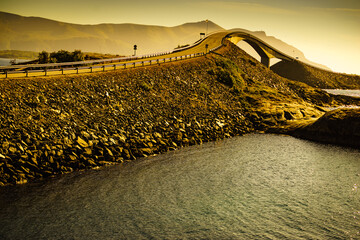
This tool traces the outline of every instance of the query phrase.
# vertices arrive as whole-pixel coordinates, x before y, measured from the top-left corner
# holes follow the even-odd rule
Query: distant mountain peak
[[[170,50],[180,45],[191,44],[199,39],[199,33],[208,30],[208,33],[224,29],[213,22],[204,20],[197,22],[186,23],[178,26],[170,27],[128,23],[118,24],[110,24],[106,23],[94,25],[87,25],[67,23],[57,21],[38,17],[23,17],[19,15],[5,12],[0,12],[0,28],[2,33],[0,36],[0,49],[7,50],[40,51],[44,50],[49,51],[56,51],[62,49],[70,51],[77,49],[87,52],[109,53],[123,55],[129,55],[133,53],[133,44],[138,44],[138,54],[143,54]]]
[[[215,28],[221,30],[226,30],[217,24],[209,20],[208,21],[204,20],[196,22],[191,22],[185,23],[174,27],[185,26],[197,26],[206,28],[206,26],[209,28]]]
[[[115,24],[106,23],[94,25],[86,25],[67,23],[39,17],[25,17],[15,14],[0,11],[0,50],[44,51],[57,51],[61,49],[71,51],[79,49],[85,52],[94,52],[124,55],[129,55],[133,53],[133,45],[138,44],[138,54],[144,54],[171,50],[179,45],[192,44],[200,38],[199,33],[209,33],[225,29],[210,20],[203,20],[196,22],[191,22],[172,27],[135,24],[131,23]],[[237,29],[239,30],[251,33],[291,56],[295,54],[303,61],[316,65],[305,58],[301,51],[272,36],[267,36],[264,31],[257,31],[253,32],[245,29]],[[317,65],[322,68],[326,68],[325,66]]]

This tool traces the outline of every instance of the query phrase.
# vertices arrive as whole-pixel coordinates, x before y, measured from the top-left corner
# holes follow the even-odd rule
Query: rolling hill
[[[134,44],[138,45],[138,53],[142,54],[169,50],[181,45],[192,43],[199,39],[199,33],[206,31],[206,22],[189,23],[173,27],[154,26],[131,24],[112,24],[84,25],[65,23],[37,17],[24,17],[10,13],[0,12],[0,30],[2,33],[0,39],[0,49],[4,50],[55,51],[60,49],[69,50],[79,49],[85,52],[114,53],[127,55],[132,53]],[[211,22],[208,23],[209,32],[211,32],[224,29],[219,26]]]

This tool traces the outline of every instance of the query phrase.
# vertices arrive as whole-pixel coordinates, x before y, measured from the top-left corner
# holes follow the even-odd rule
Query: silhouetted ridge
[[[208,33],[224,29],[209,20],[208,24],[204,21],[192,23],[188,23],[172,27],[146,25],[126,23],[122,24],[110,24],[106,23],[94,25],[87,25],[66,23],[37,17],[25,17],[10,13],[0,12],[0,27],[1,31],[0,40],[0,50],[44,51],[57,51],[61,49],[72,51],[77,48],[85,52],[91,52],[108,53],[124,55],[129,55],[133,53],[133,46],[135,43],[138,47],[138,54],[142,54],[156,52],[168,51],[180,45],[192,44],[200,38],[199,32],[205,32],[208,27]]]
[[[318,87],[324,89],[334,89],[338,88],[347,89],[360,89],[360,76],[356,75],[352,75],[337,73],[332,72],[309,66],[300,62],[296,61],[291,62],[287,61],[281,61],[281,62],[274,64],[271,68],[274,72],[283,77],[293,80],[299,81],[307,84],[314,87]]]

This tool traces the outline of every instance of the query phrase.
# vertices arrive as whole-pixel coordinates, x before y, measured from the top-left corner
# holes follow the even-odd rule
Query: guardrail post
[[[102,68],[103,68],[103,72],[105,72],[105,65],[103,65]]]
[[[8,71],[5,71],[5,78],[9,77],[8,76]]]
[[[142,61],[142,66],[144,66],[144,61]]]
[[[135,63],[134,61],[133,66],[135,69]]]
[[[79,68],[77,67],[76,69],[78,75],[79,71],[78,73]]]
[[[122,65],[124,65],[124,69],[126,69],[126,64],[126,63]]]
[[[46,77],[47,75],[47,69],[46,68],[44,69],[45,75]]]
[[[152,64],[152,60],[150,60],[149,63],[150,66]]]
[[[177,57],[175,57],[175,61],[177,61]]]
[[[65,69],[61,68],[62,76],[64,74],[64,70]]]
[[[26,77],[28,77],[28,70],[25,70],[26,74]]]
[[[156,60],[157,64],[159,64],[159,59]]]
[[[93,67],[91,65],[90,69],[90,73],[94,72],[93,71]]]
[[[116,65],[114,63],[113,68],[114,66],[114,70],[116,70]]]

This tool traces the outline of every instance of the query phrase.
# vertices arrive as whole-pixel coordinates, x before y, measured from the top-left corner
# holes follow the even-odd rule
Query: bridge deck
[[[183,49],[174,50],[168,53],[160,53],[146,56],[111,59],[107,59],[105,63],[99,63],[99,61],[91,61],[67,63],[55,64],[43,64],[23,65],[0,67],[0,70],[4,72],[0,76],[0,78],[11,77],[40,76],[49,76],[61,74],[71,74],[88,73],[91,67],[91,72],[95,72],[109,70],[112,68],[121,68],[122,65],[126,65],[122,68],[129,66],[141,66],[148,65],[157,61],[164,62],[169,62],[173,59],[190,55],[203,54],[222,45],[223,40],[233,38],[234,42],[241,40],[248,40],[255,44],[270,58],[275,57],[288,60],[293,60],[293,58],[278,50],[268,44],[255,36],[245,32],[234,30],[230,30],[226,31],[222,31],[211,34],[201,41]],[[33,71],[26,73],[25,68],[36,67],[55,67],[65,68],[63,70],[53,71],[49,68],[44,75],[44,71],[38,72]],[[5,74],[4,71],[15,68],[16,71],[11,74]],[[75,65],[85,65],[83,66],[79,66],[77,70],[73,66]]]

